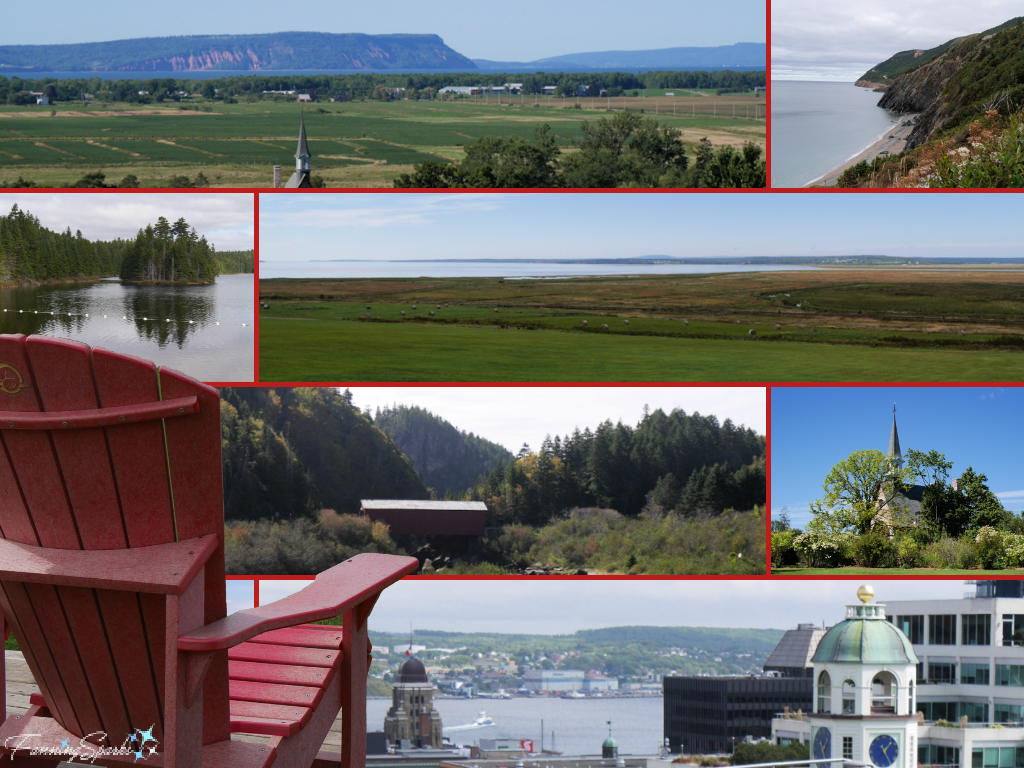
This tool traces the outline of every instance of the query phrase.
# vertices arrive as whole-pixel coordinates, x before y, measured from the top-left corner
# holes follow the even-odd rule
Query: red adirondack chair
[[[6,717],[5,696],[0,696],[0,754],[4,765],[54,765],[74,752],[105,765],[132,763],[169,768],[291,766],[323,768],[340,760],[319,750],[339,710],[343,710],[341,767],[356,768],[365,764],[365,688],[369,659],[367,619],[380,593],[416,567],[416,559],[363,553],[319,575],[313,584],[290,598],[226,617],[219,395],[217,391],[182,374],[139,359],[78,343],[44,337],[0,336],[0,636],[15,635],[41,691],[25,715]],[[270,735],[269,744],[231,741],[231,732]],[[344,628],[304,624],[343,614]]]

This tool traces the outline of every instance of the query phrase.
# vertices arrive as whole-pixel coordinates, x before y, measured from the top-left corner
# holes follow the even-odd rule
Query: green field
[[[771,576],[798,576],[817,575],[848,576],[867,575],[871,576],[894,575],[913,577],[937,575],[952,575],[976,577],[981,576],[1008,576],[1024,574],[1024,569],[1013,569],[991,570],[975,569],[969,570],[916,568],[910,569],[888,568],[865,568],[855,567],[821,568],[791,567],[776,568],[772,567]]]
[[[184,109],[171,105],[58,105],[51,107],[0,107],[0,181],[12,182],[19,176],[50,187],[73,183],[85,173],[102,170],[112,182],[134,173],[144,186],[161,186],[174,175],[193,176],[201,170],[214,186],[270,186],[273,165],[280,164],[287,175],[294,163],[300,107],[291,102],[258,101],[239,104],[203,103]],[[740,145],[749,140],[765,146],[764,100],[751,94],[699,95],[679,92],[676,98],[581,99],[578,111],[573,99],[543,97],[503,98],[502,102],[364,101],[307,105],[304,112],[314,173],[323,176],[329,186],[389,186],[396,176],[427,160],[459,161],[465,145],[485,136],[519,135],[532,140],[535,128],[548,123],[559,145],[566,147],[583,135],[580,126],[584,119],[595,120],[623,106],[655,115],[661,123],[682,129],[686,142],[695,143],[706,135],[715,145]]]

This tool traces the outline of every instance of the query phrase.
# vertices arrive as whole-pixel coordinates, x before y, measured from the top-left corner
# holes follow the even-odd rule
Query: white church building
[[[773,721],[772,738],[775,743],[807,742],[811,759],[842,759],[879,768],[917,768],[921,766],[948,766],[952,768],[1024,768],[1024,582],[1018,580],[978,581],[974,592],[953,600],[895,601],[886,605],[874,604],[869,586],[857,590],[861,604],[848,606],[845,620],[830,628],[821,638],[812,658],[815,682],[812,712],[779,714]]]

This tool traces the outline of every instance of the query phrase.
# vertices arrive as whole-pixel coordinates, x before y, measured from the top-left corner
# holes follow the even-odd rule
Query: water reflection
[[[170,365],[205,381],[253,381],[253,275],[227,275],[219,277],[215,284],[198,286],[154,285],[123,285],[117,280],[27,288],[0,288],[0,319],[0,333],[39,334],[72,339],[152,359],[162,365]]]

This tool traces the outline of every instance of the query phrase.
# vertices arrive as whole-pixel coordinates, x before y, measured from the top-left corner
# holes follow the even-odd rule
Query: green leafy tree
[[[879,493],[884,489],[886,497],[891,500],[905,485],[912,476],[911,471],[905,466],[897,471],[881,451],[873,450],[856,451],[833,467],[823,482],[824,496],[811,504],[812,519],[808,528],[816,532],[832,534],[853,530],[863,534],[871,530],[873,520],[879,512],[886,511],[891,515],[898,515],[899,511],[891,503],[884,505],[885,509],[880,508]],[[892,520],[898,526],[904,520]]]

